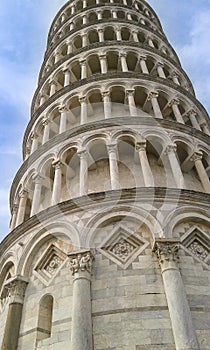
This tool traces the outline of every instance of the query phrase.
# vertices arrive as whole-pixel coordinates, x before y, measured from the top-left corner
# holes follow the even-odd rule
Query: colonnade
[[[70,17],[75,15],[81,11],[81,9],[86,9],[91,6],[96,5],[104,4],[104,1],[98,0],[94,1],[82,0],[84,1],[79,1],[76,3],[71,4],[69,7],[66,7],[65,11],[63,11],[53,26],[50,33],[50,38],[56,30]],[[139,11],[145,16],[149,19],[153,19],[153,21],[155,21],[155,17],[154,16],[147,7],[142,6],[142,4],[135,2],[136,3],[129,1],[131,0],[120,0],[116,3],[119,5],[128,6],[130,7],[133,6],[135,10]],[[112,4],[113,6],[114,1],[110,1],[111,6]],[[106,6],[109,1],[105,1]],[[80,6],[77,5],[80,4]]]
[[[140,43],[150,47],[154,49],[158,49],[162,54],[167,55],[173,59],[177,60],[176,59],[173,53],[166,46],[165,42],[150,32],[137,27],[135,28],[128,25],[120,24],[114,25],[110,23],[108,27],[104,27],[103,25],[97,25],[89,27],[84,29],[79,33],[72,34],[71,40],[68,38],[64,38],[64,40],[54,49],[45,65],[42,73],[42,77],[49,71],[51,67],[62,59],[67,55],[74,53],[79,49],[81,49],[95,43],[102,43],[108,41],[117,41],[115,42],[124,41],[129,41],[136,43]]]
[[[33,175],[32,180],[34,184],[34,190],[24,188],[19,192],[16,198],[12,212],[11,226],[11,230],[22,223],[25,219],[26,208],[27,200],[32,192],[30,216],[32,216],[38,213],[40,209],[41,196],[42,186],[46,186],[47,181],[44,173],[42,173]],[[154,187],[155,175],[152,171],[147,152],[146,140],[141,140],[136,142],[135,148],[139,158],[139,165],[140,165],[143,177],[143,182],[145,187]],[[54,159],[51,165],[54,169],[54,175],[50,182],[52,187],[51,194],[51,201],[48,206],[55,205],[61,201],[62,184],[63,170],[70,165],[68,165],[60,159]],[[106,144],[109,164],[110,188],[112,190],[116,190],[121,188],[120,183],[120,177],[118,161],[119,160],[117,143],[115,142]],[[163,152],[167,157],[171,169],[171,173],[176,187],[182,189],[186,187],[182,168],[178,160],[176,150],[176,144],[171,144],[166,147]],[[88,195],[88,171],[90,155],[86,148],[78,150],[77,155],[79,159],[79,175],[78,179],[79,185],[79,189],[78,196]],[[205,193],[210,193],[210,181],[202,160],[202,151],[195,151],[190,160],[192,163],[191,167],[195,168]]]
[[[94,53],[89,54],[87,57],[77,58],[76,60],[72,60],[69,64],[65,64],[65,67],[61,67],[57,69],[44,85],[45,86],[39,88],[40,90],[37,98],[40,106],[45,102],[55,93],[64,87],[76,81],[90,77],[94,74],[106,74],[114,71],[117,72],[135,72],[136,74],[141,73],[165,79],[168,79],[178,85],[188,90],[191,88],[189,83],[185,77],[180,72],[174,71],[174,67],[163,61],[158,61],[156,57],[134,53],[128,49],[126,52],[112,49],[108,49],[111,50],[107,53],[102,52],[98,54]]]
[[[194,328],[190,309],[179,268],[177,263],[179,254],[180,244],[179,240],[166,238],[155,238],[153,246],[153,251],[157,256],[160,266],[167,303],[169,312],[176,350],[198,350],[199,346]],[[72,314],[71,341],[71,348],[79,350],[93,350],[92,312],[91,311],[91,283],[93,266],[94,254],[91,250],[78,250],[80,251],[69,253],[69,258],[70,268],[73,275],[73,291]],[[27,286],[28,280],[22,276],[16,276],[11,280],[7,284],[10,291],[9,306],[1,350],[16,350],[18,345],[19,334],[25,290]]]

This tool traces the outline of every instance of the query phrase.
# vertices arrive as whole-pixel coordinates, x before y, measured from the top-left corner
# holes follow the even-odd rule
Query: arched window
[[[40,300],[39,307],[38,323],[37,340],[38,341],[48,338],[51,336],[52,325],[53,305],[53,297],[50,295],[46,295]]]

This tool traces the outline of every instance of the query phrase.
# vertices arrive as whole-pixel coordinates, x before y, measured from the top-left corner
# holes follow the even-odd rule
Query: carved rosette
[[[178,254],[180,245],[179,243],[180,241],[176,239],[156,239],[153,248],[153,250],[156,254],[158,258],[158,261],[161,267],[162,272],[167,269],[178,269],[178,265],[177,264],[179,260]]]
[[[75,253],[71,253],[69,254],[70,262],[69,261],[70,268],[71,272],[72,270],[72,275],[74,275],[77,273],[83,272],[87,272],[90,274],[91,274],[92,268],[93,259],[94,259],[92,252],[89,250],[85,250],[87,251],[80,251]]]
[[[8,289],[9,295],[10,300],[9,303],[18,303],[23,304],[25,293],[25,292],[28,282],[26,279],[20,276],[18,276],[14,278],[9,280],[8,281],[5,285],[5,288]]]

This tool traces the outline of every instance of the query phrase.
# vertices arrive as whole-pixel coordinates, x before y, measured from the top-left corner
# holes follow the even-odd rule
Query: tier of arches
[[[40,161],[35,168],[31,168],[23,178],[16,191],[13,204],[16,209],[13,213],[11,225],[12,229],[38,212],[58,203],[81,196],[96,192],[103,192],[109,190],[115,190],[123,188],[151,187],[181,188],[210,193],[210,151],[203,147],[195,149],[193,144],[179,137],[170,140],[167,134],[155,130],[145,136],[127,131],[118,131],[110,140],[110,135],[102,134],[90,136],[81,144],[77,142],[71,143],[62,148],[58,149],[56,155],[51,154]]]
[[[192,102],[182,95],[179,96],[165,87],[159,87],[155,91],[148,81],[146,85],[134,84],[130,86],[126,86],[114,84],[106,85],[100,88],[96,85],[85,90],[83,94],[76,92],[71,94],[71,97],[67,97],[60,102],[57,101],[41,114],[28,135],[26,143],[26,158],[40,147],[40,146],[59,134],[78,126],[88,123],[92,123],[99,120],[122,117],[140,117],[163,119],[187,125],[192,127],[209,135],[209,128],[202,114]]]
[[[68,19],[73,17],[83,10],[89,9],[88,8],[88,7],[92,7],[95,5],[100,9],[99,5],[104,5],[107,7],[109,1],[102,0],[84,0],[82,1],[80,0],[76,2],[67,7],[59,14],[59,16],[53,24],[50,30],[49,37],[50,38],[52,38],[53,34],[59,30],[60,28]],[[126,6],[131,7],[136,11],[139,11],[142,15],[150,20],[152,20],[156,25],[160,27],[160,23],[159,23],[154,15],[151,11],[146,5],[139,2],[135,2],[134,6],[132,6],[133,4],[131,0],[120,0],[116,2],[114,1],[110,1],[110,5],[112,6],[112,9],[114,9],[113,5],[120,5],[124,12],[124,10],[122,6]],[[103,11],[103,6],[102,9]],[[86,10],[85,13],[87,12]]]
[[[109,21],[115,20],[138,23],[155,32],[157,29],[154,24],[137,13],[130,11],[126,9],[114,9],[107,7],[101,9],[95,10],[91,10],[79,15],[74,17],[73,19],[66,22],[50,41],[50,46],[54,45],[73,30],[80,30],[83,25],[92,25],[102,21]]]
[[[164,79],[168,79],[178,85],[193,93],[191,85],[184,75],[180,71],[176,71],[171,63],[166,60],[161,58],[161,62],[159,57],[153,53],[144,55],[144,52],[139,53],[137,50],[131,49],[124,51],[120,51],[119,49],[109,48],[109,50],[94,53],[95,50],[79,57],[73,59],[68,63],[57,68],[40,89],[37,99],[36,109],[44,103],[55,93],[64,87],[82,79],[88,78],[96,74],[105,74],[115,72],[115,73],[128,72],[135,72],[136,74],[141,73],[156,77],[160,77]]]
[[[168,56],[176,61],[178,61],[172,49],[168,45],[166,48],[165,42],[159,37],[154,34],[147,31],[141,28],[135,27],[131,27],[126,24],[119,24],[117,27],[111,24],[105,27],[101,25],[89,27],[84,29],[81,33],[74,33],[71,38],[67,37],[56,47],[50,55],[48,60],[45,61],[41,70],[40,79],[44,78],[45,75],[52,69],[53,69],[55,64],[62,60],[68,55],[75,54],[79,50],[83,48],[88,48],[94,44],[100,43],[100,44],[112,41],[117,43],[121,43],[123,41],[131,43],[139,43],[147,47],[158,50],[161,53]]]

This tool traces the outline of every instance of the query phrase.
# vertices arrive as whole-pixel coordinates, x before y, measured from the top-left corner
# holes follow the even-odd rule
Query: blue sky
[[[64,4],[66,0],[1,0],[0,5],[0,162],[2,169],[0,173],[0,240],[8,233],[9,211],[8,201],[10,186],[14,176],[22,161],[21,155],[22,137],[30,116],[29,112],[31,99],[36,87],[38,74],[44,54],[48,30],[54,16],[60,7]],[[187,1],[179,0],[149,0],[150,5],[157,11],[165,32],[169,40],[179,55],[183,67],[189,76],[194,85],[197,96],[210,113],[210,0],[191,0]]]

